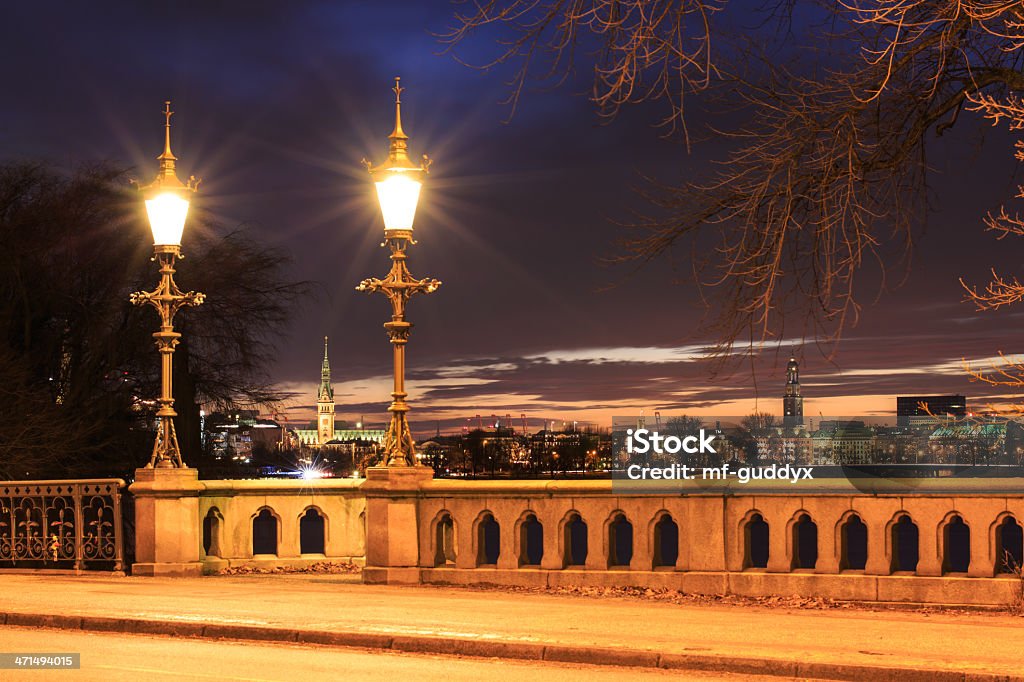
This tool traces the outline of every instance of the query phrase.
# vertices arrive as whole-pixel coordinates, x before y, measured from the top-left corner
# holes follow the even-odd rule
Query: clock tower
[[[799,428],[804,426],[803,401],[799,377],[799,367],[795,357],[791,357],[787,366],[787,382],[783,402],[784,411],[783,426]]]
[[[321,375],[321,383],[318,394],[318,418],[317,443],[321,446],[334,439],[335,433],[335,404],[331,382],[330,366],[328,356],[328,337],[324,336],[324,354]]]

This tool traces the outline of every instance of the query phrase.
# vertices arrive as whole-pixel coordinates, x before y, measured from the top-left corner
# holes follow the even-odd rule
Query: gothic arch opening
[[[435,550],[434,565],[439,567],[444,566],[453,566],[455,563],[456,555],[454,545],[454,522],[450,513],[445,512],[436,523],[435,530]]]
[[[841,541],[840,570],[864,570],[866,565],[868,548],[867,537],[867,527],[858,515],[852,514],[843,524],[841,528]]]
[[[891,544],[892,548],[892,564],[891,571],[896,572],[915,572],[919,559],[919,534],[918,527],[907,514],[903,514],[892,526]]]
[[[769,525],[760,513],[754,513],[744,527],[744,568],[767,568],[769,553]]]
[[[325,554],[326,527],[324,518],[317,509],[310,506],[299,520],[300,540],[300,554]]]
[[[535,514],[529,513],[520,525],[520,551],[519,562],[521,566],[539,566],[543,557],[544,547],[543,524],[540,523]]]
[[[959,515],[954,515],[943,528],[943,573],[965,573],[969,570],[970,558],[970,529]]]
[[[221,557],[221,541],[222,525],[223,519],[219,511],[216,507],[212,507],[208,511],[203,520],[203,547],[205,555],[209,557]]]
[[[1021,525],[1011,516],[1007,516],[996,528],[997,573],[1014,573],[1020,570],[1024,562],[1024,536]]]
[[[622,512],[617,512],[608,527],[608,567],[629,567],[633,553],[633,526]]]
[[[678,526],[669,514],[665,512],[654,526],[654,542],[653,563],[654,567],[674,567],[677,562],[679,550],[679,533]]]
[[[792,548],[793,553],[792,562],[792,569],[814,569],[818,558],[818,531],[817,526],[808,514],[802,513],[793,525]]]
[[[254,555],[277,555],[278,549],[278,519],[269,508],[263,507],[252,520],[253,542],[252,551]]]
[[[478,566],[496,565],[500,554],[500,526],[491,513],[487,511],[479,521],[477,532],[478,549],[477,560]]]
[[[564,526],[564,565],[568,567],[585,565],[588,553],[588,532],[587,525],[579,514],[574,512],[569,517]]]

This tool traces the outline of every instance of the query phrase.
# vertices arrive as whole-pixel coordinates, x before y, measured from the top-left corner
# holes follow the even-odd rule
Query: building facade
[[[342,443],[364,441],[378,444],[383,442],[385,431],[381,429],[368,429],[361,421],[354,430],[343,422],[340,430],[337,425],[335,411],[336,406],[331,378],[331,371],[328,350],[328,337],[324,336],[324,353],[321,369],[321,380],[317,395],[317,418],[315,428],[295,429],[294,435],[301,447],[321,448],[327,446],[336,446]]]
[[[920,424],[933,424],[937,417],[951,416],[961,418],[967,416],[966,399],[964,395],[933,395],[929,396],[897,396],[897,426],[908,426]]]

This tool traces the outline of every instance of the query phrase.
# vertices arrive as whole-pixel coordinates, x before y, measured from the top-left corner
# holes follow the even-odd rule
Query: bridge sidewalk
[[[1024,648],[1024,618],[998,613],[939,613],[845,609],[814,610],[722,605],[684,605],[626,598],[591,598],[549,594],[429,587],[362,586],[356,577],[340,575],[277,575],[188,579],[0,574],[0,621],[9,626],[44,626],[194,636],[284,641],[472,655],[711,670],[839,679],[1023,680],[1020,655]],[[0,652],[4,651],[4,628],[0,628]]]

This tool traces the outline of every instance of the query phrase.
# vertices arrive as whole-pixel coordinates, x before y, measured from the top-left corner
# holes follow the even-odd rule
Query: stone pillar
[[[518,536],[522,530],[517,528],[517,520],[510,516],[502,520],[496,519],[500,525],[499,554],[496,568],[501,569],[517,569],[519,566],[519,557],[516,553],[516,545],[520,543]],[[520,547],[522,553],[526,548]]]
[[[560,526],[561,519],[559,515],[566,512],[559,506],[557,513],[548,512],[544,513],[538,512],[538,518],[544,525],[544,550],[540,565],[541,569],[554,570],[563,570],[563,552],[568,551],[568,547],[564,547],[565,529]],[[563,548],[561,553],[559,547]]]
[[[655,529],[651,519],[647,519],[638,514],[635,519],[631,519],[633,530],[633,552],[629,567],[631,571],[653,571],[654,549],[654,537]]]
[[[135,513],[135,562],[132,567],[132,574],[144,576],[199,576],[202,572],[200,553],[202,542],[202,529],[199,517],[199,491],[203,488],[198,479],[198,470],[189,468],[142,468],[135,471],[135,482],[128,488],[134,497]]]
[[[609,534],[604,519],[595,515],[593,521],[587,520],[588,546],[588,551],[584,567],[589,570],[599,570],[603,571],[608,569],[611,549],[609,545]]]
[[[793,546],[793,526],[784,520],[781,515],[777,515],[778,520],[765,518],[765,521],[769,523],[769,555],[767,567],[767,572],[780,573],[789,573],[792,569],[792,563],[795,550]]]
[[[868,551],[865,571],[865,575],[891,575],[892,554],[885,550],[891,545],[891,539],[892,531],[884,519],[877,516],[869,517],[862,515],[861,520],[868,525]]]
[[[942,545],[941,540],[942,528],[938,530],[939,535],[937,539],[935,529],[930,523],[927,527],[922,523],[918,523],[919,543],[919,559],[915,574],[921,576],[942,576]]]
[[[839,557],[841,544],[836,534],[842,530],[835,526],[835,517],[820,515],[816,520],[818,537],[818,558],[816,568],[816,573],[835,574],[839,572],[840,555]]]
[[[433,468],[422,466],[408,467],[371,467],[366,470],[367,479],[360,488],[366,495],[366,524],[367,530],[366,563],[362,573],[364,582],[378,584],[420,583],[419,554],[420,525],[418,497],[421,485],[433,478]],[[460,542],[459,553],[468,551]]]
[[[970,549],[971,553],[968,573],[968,577],[979,577],[992,578],[995,574],[994,552],[990,543],[995,540],[979,514],[975,516],[979,521],[970,525]]]
[[[456,523],[455,531],[457,536],[456,545],[456,550],[455,567],[461,569],[474,569],[477,565],[477,559],[474,524],[475,516],[468,516],[464,519],[459,519]]]

